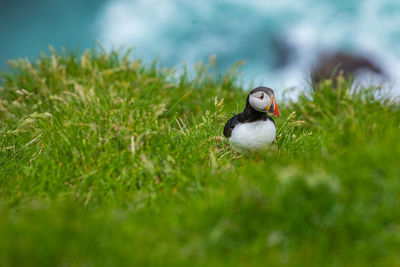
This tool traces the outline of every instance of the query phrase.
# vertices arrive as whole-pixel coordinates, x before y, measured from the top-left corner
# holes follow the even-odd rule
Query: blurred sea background
[[[106,49],[125,47],[134,47],[134,55],[149,63],[157,57],[163,66],[181,68],[185,63],[189,66],[200,61],[207,62],[209,57],[215,55],[219,71],[223,71],[240,60],[244,60],[245,64],[242,68],[242,83],[249,85],[264,85],[275,89],[278,93],[291,86],[300,90],[309,86],[309,74],[322,55],[329,53],[344,52],[367,58],[383,70],[385,77],[366,76],[367,82],[383,84],[396,96],[400,94],[400,0],[394,0],[302,0],[258,1],[220,0],[198,1],[170,0],[80,0],[57,1],[44,0],[4,1],[0,2],[0,69],[6,69],[6,60],[21,57],[27,57],[33,61],[42,52],[47,52],[50,45],[58,49],[65,46],[72,49],[77,48],[82,52],[85,48],[93,48],[98,40]]]

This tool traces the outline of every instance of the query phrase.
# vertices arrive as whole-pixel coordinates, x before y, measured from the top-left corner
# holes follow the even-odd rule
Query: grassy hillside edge
[[[0,264],[5,266],[108,265],[244,265],[367,266],[400,266],[400,234],[400,110],[398,104],[390,99],[378,88],[359,88],[351,91],[347,82],[341,79],[335,91],[328,80],[315,92],[306,92],[295,102],[277,100],[281,115],[276,121],[279,137],[270,150],[257,155],[244,156],[234,153],[221,133],[225,122],[231,115],[244,108],[246,92],[237,85],[238,70],[236,66],[224,74],[216,72],[212,62],[195,65],[196,76],[189,79],[187,72],[164,68],[157,63],[146,65],[139,60],[132,60],[128,52],[105,52],[100,49],[92,49],[79,56],[72,51],[52,52],[33,63],[23,59],[11,61],[9,70],[1,75],[0,103]]]

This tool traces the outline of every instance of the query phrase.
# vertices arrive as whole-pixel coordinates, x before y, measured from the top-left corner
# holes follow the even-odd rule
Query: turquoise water
[[[57,48],[64,46],[84,48],[92,47],[97,39],[107,48],[125,46],[136,46],[135,54],[148,60],[159,57],[165,66],[181,66],[184,62],[190,64],[207,59],[212,53],[216,55],[219,68],[223,69],[242,59],[247,60],[243,70],[244,83],[262,83],[279,89],[291,86],[303,87],[307,85],[308,70],[312,67],[320,54],[329,51],[348,51],[366,56],[379,64],[390,77],[390,86],[394,91],[398,91],[398,78],[400,71],[400,0],[334,1],[312,0],[294,1],[283,0],[277,1],[261,1],[215,0],[199,2],[176,0],[148,0],[60,1],[40,0],[38,1],[10,1],[1,3],[0,18],[0,31],[2,38],[0,45],[0,60],[4,66],[5,59],[26,56],[33,59],[51,44]]]
[[[105,1],[88,0],[82,1],[73,0],[67,1],[36,0],[12,1],[0,1],[0,33],[1,37],[0,48],[0,65],[4,66],[4,62],[8,59],[19,57],[28,57],[32,59],[39,55],[42,51],[48,51],[49,44],[58,48],[64,46],[86,48],[94,45],[94,41],[98,35],[94,27],[94,23]]]

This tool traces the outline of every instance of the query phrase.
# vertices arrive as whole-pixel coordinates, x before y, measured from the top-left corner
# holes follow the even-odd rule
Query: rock
[[[314,88],[323,80],[332,78],[335,88],[337,84],[337,77],[342,74],[344,78],[348,78],[355,75],[361,71],[366,71],[377,74],[383,75],[382,69],[375,63],[371,60],[365,57],[354,55],[347,53],[342,52],[338,52],[333,54],[327,54],[320,57],[316,65],[312,71],[311,77]]]

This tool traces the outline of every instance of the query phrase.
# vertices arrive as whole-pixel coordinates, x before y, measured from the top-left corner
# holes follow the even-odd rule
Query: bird
[[[261,86],[254,89],[248,94],[244,111],[235,115],[227,121],[224,127],[223,135],[228,138],[232,147],[239,152],[247,153],[259,151],[269,147],[271,143],[275,140],[276,132],[275,122],[273,118],[266,113],[268,113],[279,118],[279,113],[278,106],[275,99],[274,92],[271,88]]]

